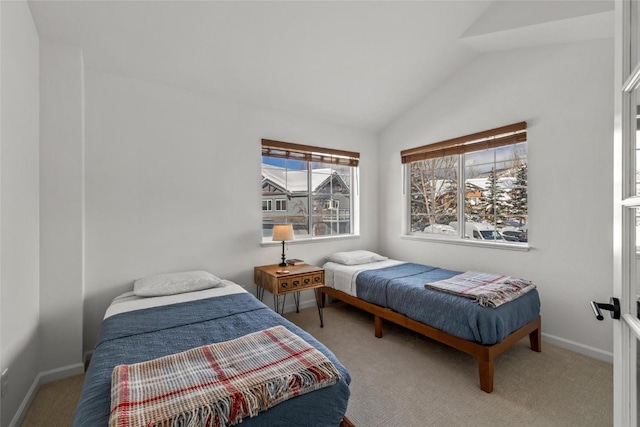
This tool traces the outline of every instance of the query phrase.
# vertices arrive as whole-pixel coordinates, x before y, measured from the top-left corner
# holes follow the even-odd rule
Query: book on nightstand
[[[288,259],[287,261],[286,259],[286,264],[289,265],[299,265],[304,264],[304,261],[299,259]]]

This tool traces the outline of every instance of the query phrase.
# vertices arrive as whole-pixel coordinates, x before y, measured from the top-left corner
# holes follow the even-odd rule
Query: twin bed
[[[395,323],[477,357],[481,390],[489,393],[493,391],[494,359],[521,339],[529,336],[532,351],[541,351],[541,327],[539,294],[535,288],[510,301],[493,308],[480,305],[472,299],[425,288],[425,284],[453,278],[463,272],[387,259],[376,254],[364,251],[356,251],[349,253],[338,253],[323,265],[325,272],[325,286],[322,290],[324,303],[325,294],[374,314],[375,337],[382,338],[382,318]]]
[[[129,293],[117,298],[107,310],[101,329],[100,335],[87,371],[73,425],[77,427],[117,425],[135,425],[110,423],[112,373],[117,365],[138,363],[181,352],[202,346],[234,339],[272,327],[283,326],[317,349],[331,361],[339,373],[340,379],[334,384],[284,401],[252,417],[242,419],[242,425],[247,427],[258,426],[318,426],[335,427],[341,425],[349,425],[347,419],[343,420],[347,408],[350,378],[348,371],[328,349],[310,335],[273,311],[235,283],[224,280],[214,288],[165,296],[142,297]]]

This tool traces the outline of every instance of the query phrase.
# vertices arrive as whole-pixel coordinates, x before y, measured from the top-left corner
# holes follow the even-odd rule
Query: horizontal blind
[[[358,166],[360,154],[355,152],[317,147],[272,140],[266,139],[262,139],[262,156],[324,163],[328,163],[354,167]]]
[[[401,153],[402,163],[409,163],[417,161],[454,155],[511,145],[527,141],[526,122],[521,122],[472,134],[410,149],[404,150]]]

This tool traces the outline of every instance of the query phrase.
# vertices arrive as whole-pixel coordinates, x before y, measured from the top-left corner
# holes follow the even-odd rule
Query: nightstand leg
[[[320,321],[320,326],[323,327],[323,302],[324,294],[321,290],[321,288],[317,288],[313,291],[315,291],[316,299],[318,310]]]
[[[300,296],[300,292],[295,292],[293,296],[294,296],[294,300],[296,308],[296,313],[299,313],[299,306]]]
[[[280,306],[280,297],[279,295],[275,295],[273,296],[274,300],[274,308],[276,312],[282,315],[284,314],[284,310],[286,299],[286,294],[282,295],[282,303]]]
[[[257,298],[261,301],[263,300],[264,292],[265,289],[263,287],[259,286],[257,286],[256,290],[256,294]]]

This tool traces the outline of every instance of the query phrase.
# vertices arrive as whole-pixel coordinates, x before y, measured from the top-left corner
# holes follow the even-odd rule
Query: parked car
[[[465,222],[465,237],[480,240],[504,240],[502,235],[496,230],[494,226],[488,223]],[[455,221],[448,224],[458,230],[458,223]]]
[[[505,241],[519,242],[520,241],[518,237],[512,234],[514,232],[510,232],[509,231],[505,232],[501,232],[502,236]]]
[[[504,238],[509,241],[528,242],[528,237],[526,232],[521,230],[506,230],[508,231],[503,231],[501,232]]]

